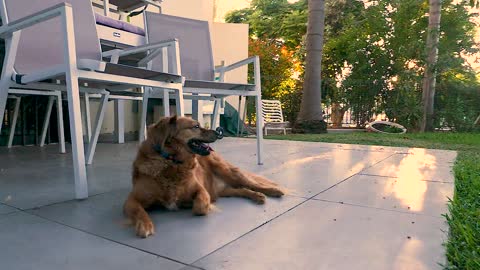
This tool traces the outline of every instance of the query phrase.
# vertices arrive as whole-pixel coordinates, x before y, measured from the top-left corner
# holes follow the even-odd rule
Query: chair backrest
[[[279,100],[262,100],[262,113],[264,121],[264,123],[283,123],[284,121],[281,103]]]
[[[179,41],[181,72],[185,79],[210,81],[214,81],[214,67],[212,49],[210,36],[209,25],[207,21],[196,20],[161,14],[146,12],[145,21],[148,42],[152,43],[175,38]],[[153,70],[162,71],[163,63],[160,55],[152,61],[152,66]],[[172,70],[173,60],[169,56],[169,71]]]
[[[101,60],[101,50],[99,40],[97,35],[93,8],[90,0],[0,0],[0,7],[2,11],[2,22],[12,22],[63,2],[67,2],[71,4],[73,8],[76,45],[77,58],[82,59],[86,59]],[[15,64],[15,70],[21,74],[27,74],[31,72],[40,70],[64,63],[64,35],[62,31],[60,16],[22,30]]]

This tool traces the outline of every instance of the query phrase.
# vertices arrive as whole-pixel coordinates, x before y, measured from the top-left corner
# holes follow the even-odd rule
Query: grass
[[[446,244],[447,252],[447,257],[449,264],[445,269],[465,269],[469,270],[480,269],[480,151],[474,152],[461,152],[454,167],[455,181],[455,192],[453,200],[449,203],[449,214],[446,216],[450,229],[449,239]]]
[[[462,151],[480,151],[480,133],[426,133],[422,134],[418,133],[406,134],[384,134],[360,132],[355,132],[351,133],[340,133],[318,134],[298,134],[278,135],[268,136],[267,139],[306,141],[352,144],[378,145],[387,146],[412,147],[439,149]]]
[[[304,141],[325,142],[336,143],[412,147],[451,150],[455,150],[459,153],[454,166],[455,184],[454,196],[449,203],[449,213],[445,216],[450,227],[449,238],[445,244],[446,248],[447,264],[444,268],[450,270],[456,269],[475,270],[480,270],[480,133],[436,133],[414,134],[382,134],[359,132],[354,133],[308,134],[277,135],[266,137],[270,139]]]

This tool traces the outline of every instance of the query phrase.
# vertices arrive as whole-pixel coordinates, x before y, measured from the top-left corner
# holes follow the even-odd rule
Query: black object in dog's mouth
[[[213,150],[206,142],[199,140],[191,139],[188,143],[189,148],[195,153],[204,156],[209,155],[212,150],[213,152]]]

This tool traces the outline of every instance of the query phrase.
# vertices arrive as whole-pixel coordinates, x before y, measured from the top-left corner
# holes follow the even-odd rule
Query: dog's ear
[[[154,143],[159,144],[160,144],[161,148],[164,148],[166,142],[175,134],[176,130],[176,123],[177,117],[175,116],[173,117],[165,117],[161,119],[155,124],[149,127],[148,132],[148,138],[152,139]]]
[[[176,115],[172,117],[171,117],[169,121],[170,124],[172,125],[176,125],[177,119],[177,115]]]

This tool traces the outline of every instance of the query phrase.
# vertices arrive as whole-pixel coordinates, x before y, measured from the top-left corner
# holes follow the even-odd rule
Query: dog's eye
[[[199,129],[201,127],[198,125],[196,125],[192,128],[195,129]]]

